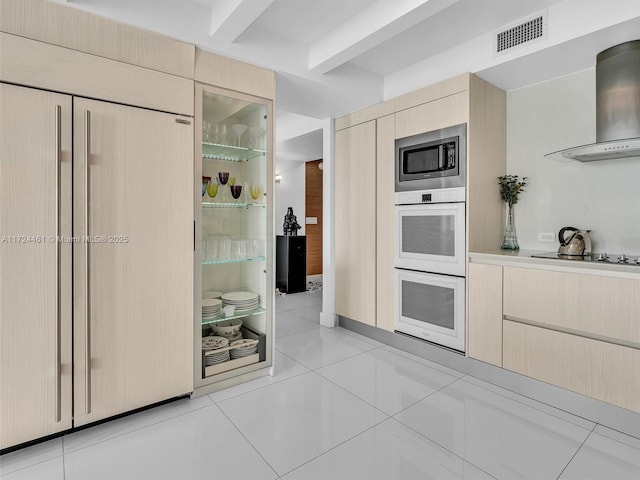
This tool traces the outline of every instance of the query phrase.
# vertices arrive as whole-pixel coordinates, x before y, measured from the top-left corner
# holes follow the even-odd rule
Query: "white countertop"
[[[640,280],[640,266],[608,263],[575,261],[570,260],[539,258],[532,258],[531,255],[545,253],[549,251],[525,250],[496,250],[485,252],[469,252],[469,261],[473,263],[493,264],[506,266],[538,268],[557,271],[561,271],[569,273],[576,273],[637,279]]]

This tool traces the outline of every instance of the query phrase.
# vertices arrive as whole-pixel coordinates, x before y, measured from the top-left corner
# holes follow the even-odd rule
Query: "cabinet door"
[[[335,132],[335,244],[336,314],[374,326],[376,322],[375,312],[376,308],[376,192],[376,121],[372,121]]]
[[[78,426],[192,391],[193,379],[193,238],[194,232],[192,194],[193,164],[193,119],[148,110],[76,98],[74,102],[74,150],[76,161],[74,172],[74,234],[83,240],[74,246],[74,401],[75,426]]]
[[[468,272],[468,356],[498,366],[502,366],[502,327],[503,323],[502,304],[502,266],[469,263]]]
[[[504,320],[504,368],[610,403],[635,411],[640,413],[640,350],[597,340]]]
[[[0,449],[68,429],[71,424],[71,243],[56,243],[57,235],[71,237],[71,97],[0,83],[1,110],[0,149],[0,379]]]
[[[376,236],[376,255],[377,259],[376,270],[376,315],[377,327],[390,331],[395,329],[395,275],[394,265],[395,261],[395,181],[394,177],[395,153],[395,115],[389,115],[377,119],[376,203],[377,211]]]

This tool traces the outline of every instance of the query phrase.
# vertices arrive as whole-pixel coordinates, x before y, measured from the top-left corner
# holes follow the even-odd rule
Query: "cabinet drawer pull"
[[[90,201],[89,172],[90,150],[90,112],[85,109],[84,116],[84,131],[85,149],[84,153],[85,159],[84,172],[85,192],[85,216],[84,214],[85,237],[85,338],[85,414],[91,414],[91,347],[90,342],[91,338],[90,303],[90,268],[89,264],[90,256],[90,228],[89,221]]]

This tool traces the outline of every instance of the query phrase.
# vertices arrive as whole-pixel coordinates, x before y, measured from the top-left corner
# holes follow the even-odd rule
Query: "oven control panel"
[[[443,203],[465,202],[466,190],[464,187],[457,187],[455,188],[449,188],[426,190],[420,190],[395,193],[395,205],[411,205],[420,204]]]

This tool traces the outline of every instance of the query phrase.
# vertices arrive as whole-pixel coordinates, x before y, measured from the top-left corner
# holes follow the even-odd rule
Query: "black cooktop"
[[[640,256],[630,256],[623,254],[609,254],[603,253],[577,256],[563,255],[556,252],[547,252],[549,253],[534,254],[530,257],[537,258],[544,258],[565,260],[569,261],[602,263],[617,264],[622,264],[640,266]]]

